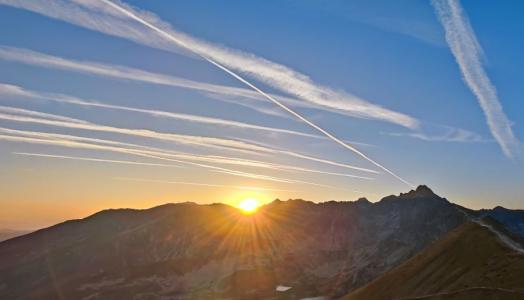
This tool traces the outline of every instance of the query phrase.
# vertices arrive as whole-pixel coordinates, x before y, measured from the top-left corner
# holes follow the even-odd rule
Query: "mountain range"
[[[0,299],[232,299],[452,299],[524,299],[524,215],[522,211],[497,208],[490,210],[471,210],[452,203],[436,194],[425,185],[397,196],[388,196],[373,204],[364,198],[355,201],[314,203],[302,200],[274,201],[260,208],[257,213],[248,216],[225,204],[200,205],[193,203],[168,204],[144,210],[124,209],[105,210],[83,219],[70,221],[0,242]]]

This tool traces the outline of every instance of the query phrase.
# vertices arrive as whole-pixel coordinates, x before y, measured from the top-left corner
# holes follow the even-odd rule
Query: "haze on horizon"
[[[265,204],[274,199],[300,198],[314,201],[355,200],[361,196],[373,200],[412,189],[403,180],[415,185],[425,184],[447,199],[469,208],[497,207],[522,208],[520,184],[524,181],[522,158],[523,87],[524,65],[520,51],[524,45],[523,26],[516,7],[524,4],[436,1],[404,3],[357,1],[297,1],[241,3],[225,7],[211,1],[171,2],[121,1],[0,0],[0,163],[0,227],[29,229],[46,226],[68,219],[83,217],[102,209],[123,207],[146,208],[169,202],[226,203],[233,205],[252,197]],[[369,160],[347,150],[267,99],[274,99],[364,154]],[[256,92],[226,72],[236,73],[261,91]],[[145,21],[141,23],[107,3],[113,3]]]

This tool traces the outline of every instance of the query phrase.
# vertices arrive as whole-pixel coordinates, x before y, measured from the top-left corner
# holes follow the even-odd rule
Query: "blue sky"
[[[523,180],[521,144],[524,116],[523,94],[524,64],[520,54],[524,41],[516,3],[460,1],[331,1],[327,3],[319,1],[144,1],[113,2],[184,43],[187,48],[132,19],[102,1],[0,1],[0,39],[0,170],[1,204],[9,209],[0,214],[0,225],[9,227],[40,226],[110,207],[145,207],[172,201],[221,202],[233,203],[244,196],[255,195],[265,202],[275,198],[303,198],[316,201],[351,200],[364,196],[376,201],[383,195],[405,191],[411,188],[373,163],[345,149],[195,54],[203,55],[225,66],[315,124],[360,150],[364,155],[412,184],[426,184],[452,201],[473,208],[503,206],[521,209],[520,184]]]

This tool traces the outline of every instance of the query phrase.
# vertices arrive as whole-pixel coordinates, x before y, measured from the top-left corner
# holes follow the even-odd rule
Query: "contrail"
[[[13,114],[23,115],[33,117],[38,117],[51,120],[69,122],[82,124],[86,124],[87,122],[80,120],[63,116],[56,115],[54,114],[50,114],[41,112],[19,108],[3,106],[0,106],[0,110],[1,112],[5,112]],[[1,92],[2,85],[0,82],[0,94]]]
[[[214,118],[190,114],[186,114],[124,106],[108,104],[95,99],[85,99],[69,95],[57,93],[50,93],[26,89],[25,87],[0,82],[0,94],[24,98],[25,97],[74,105],[119,110],[147,114],[151,116],[169,118],[192,122],[196,122],[206,124],[220,125],[243,129],[249,129],[288,134],[310,138],[321,139],[328,139],[324,136],[279,128],[258,125],[225,119]],[[242,88],[233,88],[237,90],[243,90],[242,93],[229,93],[229,88],[223,87],[216,90],[209,90],[208,93],[225,93],[224,95],[235,96],[267,102],[268,101],[255,91]],[[242,106],[251,107],[252,103],[247,101],[236,102],[223,100],[223,102],[237,104],[242,103]],[[272,115],[277,115],[276,112],[268,112],[257,107],[252,107],[255,111]],[[353,145],[372,146],[372,144],[360,142],[350,141]],[[304,103],[303,101],[288,99],[286,103],[291,104]],[[291,118],[288,114],[281,115],[279,109],[278,116],[282,117]],[[306,104],[302,107],[313,108],[311,105]],[[0,45],[0,58],[2,58],[2,48]],[[326,111],[337,113],[334,111],[323,109]],[[228,91],[227,94],[224,90]]]
[[[267,103],[266,99],[258,93],[248,88],[227,86],[197,81],[169,75],[151,72],[119,65],[88,61],[79,61],[51,55],[21,48],[16,48],[4,46],[0,46],[0,58],[4,60],[12,61],[29,65],[51,68],[116,79],[143,82],[151,84],[162,85],[194,90],[205,94],[208,96],[223,102],[242,106],[261,113],[281,117],[289,117],[289,115],[285,114],[279,110],[275,111],[269,110],[254,104],[263,103]],[[297,107],[319,110],[341,115],[346,116],[355,117],[355,114],[348,111],[326,106],[278,95],[279,100],[284,103]],[[4,85],[3,90],[10,89],[10,93],[22,93],[23,91],[14,86]],[[239,100],[235,99],[243,98]]]
[[[198,182],[178,181],[159,180],[151,179],[140,178],[124,177],[113,177],[114,180],[131,181],[141,182],[160,183],[173,184],[186,185],[190,185],[208,187],[221,187],[232,188],[242,190],[266,191],[275,191],[296,192],[293,190],[279,189],[267,188],[247,186],[236,186],[217,184],[202,183]]]
[[[241,177],[293,184],[302,184],[332,188],[337,188],[332,186],[310,182],[298,180],[282,178],[265,175],[251,173],[232,169],[224,168],[212,165],[158,156],[147,152],[147,151],[122,148],[100,145],[86,143],[67,140],[51,139],[45,139],[21,136],[6,135],[0,134],[0,140],[15,142],[21,142],[37,144],[52,145],[70,148],[76,148],[108,151],[128,154],[173,162],[209,169],[213,171]]]
[[[29,10],[46,16],[64,21],[97,31],[127,39],[146,46],[180,54],[196,57],[193,52],[200,52],[231,69],[236,70],[261,81],[286,94],[295,96],[306,102],[332,109],[343,111],[356,117],[386,121],[409,128],[414,129],[418,127],[420,121],[408,115],[387,109],[351,94],[341,91],[336,91],[328,87],[317,84],[307,76],[288,67],[244,52],[212,44],[173,30],[165,23],[149,12],[140,13],[128,8],[136,16],[157,27],[183,42],[192,46],[192,51],[187,51],[182,47],[162,37],[151,33],[151,29],[137,22],[104,2],[88,0],[0,0],[0,3]],[[125,4],[119,2],[120,6],[127,8]],[[278,97],[282,102],[285,99]]]
[[[191,122],[223,126],[244,129],[250,129],[276,133],[280,133],[293,135],[312,138],[325,138],[322,136],[279,128],[258,125],[231,120],[197,115],[169,112],[164,111],[138,108],[118,105],[108,104],[95,100],[87,100],[76,97],[63,94],[45,93],[30,90],[17,86],[6,84],[0,82],[0,94],[5,93],[5,94],[14,95],[25,97],[30,97],[34,99],[43,99],[61,103],[65,103],[73,105],[102,108],[107,109],[126,111],[145,114],[156,117],[162,117]]]
[[[215,66],[249,87],[262,95],[266,98],[286,111],[296,117],[343,147],[353,152],[391,175],[397,179],[411,187],[414,187],[414,185],[405,180],[390,170],[366,155],[354,147],[344,142],[327,131],[318,126],[276,99],[263,91],[254,85],[226,67],[196,50],[192,47],[165,31],[145,20],[139,17],[132,12],[108,0],[100,0],[103,2],[131,18],[156,32],[165,38],[194,53]]]
[[[157,148],[127,143],[117,142],[110,140],[97,139],[52,133],[35,132],[31,131],[25,131],[10,129],[0,127],[0,134],[5,134],[11,136],[19,136],[39,139],[40,140],[51,140],[62,141],[83,142],[87,145],[97,145],[110,146],[110,148],[104,148],[104,150],[119,152],[151,158],[158,159],[166,159],[177,162],[181,159],[185,160],[205,162],[220,164],[254,167],[275,170],[298,172],[306,172],[317,173],[327,175],[347,177],[368,180],[373,180],[373,178],[343,173],[330,172],[292,166],[275,164],[257,161],[239,159],[239,158],[194,155],[181,152],[172,152]],[[214,170],[217,171],[223,171],[227,169]],[[27,140],[30,142],[34,140]]]
[[[220,187],[224,187],[240,189],[245,190],[252,190],[275,191],[280,191],[295,192],[294,190],[278,189],[272,189],[256,187],[246,186],[233,186],[217,184],[197,183],[193,182],[181,181],[174,181],[160,180],[140,178],[124,177],[115,177],[112,179],[121,180],[136,181],[161,183],[176,184],[197,185],[197,186]],[[344,188],[340,188],[326,185],[318,185],[321,187],[337,189],[344,190],[349,190],[353,192],[362,194],[363,193],[368,193],[362,191],[352,190]],[[372,194],[371,192],[367,194]]]
[[[318,158],[290,151],[277,149],[246,142],[235,140],[200,136],[165,133],[144,129],[131,129],[101,125],[77,119],[71,119],[72,121],[53,120],[33,117],[24,115],[32,112],[39,113],[34,111],[26,110],[21,111],[28,112],[20,115],[2,113],[6,109],[10,111],[11,107],[5,107],[0,105],[0,119],[16,122],[33,123],[59,127],[79,129],[103,132],[108,132],[173,142],[182,144],[195,146],[195,145],[213,149],[217,149],[244,153],[261,155],[268,154],[281,154],[321,163],[369,173],[378,174],[377,171],[328,160]],[[352,177],[364,179],[369,179],[371,178],[351,175],[347,177]],[[315,172],[320,174],[320,171]]]
[[[178,165],[168,164],[150,163],[134,161],[120,160],[115,160],[87,157],[69,156],[48,154],[40,153],[16,152],[12,152],[12,154],[22,156],[43,157],[48,158],[52,158],[74,160],[100,162],[108,163],[123,164],[133,165],[148,166],[164,167],[173,168],[186,168]]]
[[[460,5],[459,1],[449,0],[433,0],[432,3],[439,19],[445,30],[446,38],[448,44],[462,73],[464,80],[471,91],[476,97],[485,115],[490,130],[493,136],[497,141],[505,155],[511,158],[518,150],[520,143],[513,133],[510,121],[505,114],[497,95],[496,89],[491,82],[482,65],[482,49],[476,38],[475,34],[467,18],[464,14]]]

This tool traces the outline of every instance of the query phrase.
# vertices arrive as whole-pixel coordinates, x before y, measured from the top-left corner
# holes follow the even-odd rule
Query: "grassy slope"
[[[406,299],[507,299],[524,299],[524,256],[516,253],[506,247],[489,231],[474,223],[467,223],[452,231],[411,259],[365,286],[342,298],[343,300]]]

